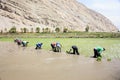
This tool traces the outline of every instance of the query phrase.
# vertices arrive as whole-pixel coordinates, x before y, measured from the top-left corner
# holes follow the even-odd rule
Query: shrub
[[[97,57],[96,61],[101,61],[102,58],[101,57]]]
[[[27,28],[23,28],[23,32],[26,33],[27,33]]]
[[[38,27],[36,27],[36,33],[39,33],[40,32],[40,28]]]
[[[45,28],[45,30],[43,27],[43,32],[47,33],[51,31],[50,30],[49,28]]]
[[[68,32],[68,29],[66,28],[65,27],[63,31],[64,33]]]
[[[87,24],[87,27],[85,29],[86,32],[89,32],[89,26]]]
[[[11,33],[16,33],[16,27],[12,27],[9,31]]]
[[[57,27],[55,30],[56,32],[60,32],[60,28]]]
[[[107,61],[111,61],[111,58],[107,58]]]

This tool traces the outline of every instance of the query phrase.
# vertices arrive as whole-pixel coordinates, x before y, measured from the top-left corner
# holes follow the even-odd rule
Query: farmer
[[[44,43],[37,43],[36,46],[35,50],[36,49],[41,49],[41,48],[43,44]]]
[[[105,52],[105,48],[101,47],[97,46],[99,47],[95,47],[94,50],[94,54],[93,58],[102,57],[101,54],[104,50]]]
[[[56,52],[61,52],[61,48],[62,46],[58,41],[56,44]]]
[[[17,38],[13,41],[16,42],[18,46],[22,44],[22,40],[21,40]]]
[[[27,47],[27,46],[29,42],[25,41],[22,41],[22,43],[23,47]]]
[[[51,44],[52,49],[55,53],[56,51],[56,43],[54,42],[52,43]]]
[[[72,49],[69,50],[71,51],[67,51],[67,53],[71,54],[76,54],[79,55],[78,49],[76,45],[75,47],[73,44]],[[71,53],[71,52],[73,49],[73,52]]]
[[[13,42],[16,42],[21,39],[17,38],[13,40],[15,41]]]

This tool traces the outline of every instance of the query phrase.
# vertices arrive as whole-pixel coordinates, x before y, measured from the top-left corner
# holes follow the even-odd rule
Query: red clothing
[[[53,46],[56,47],[56,43],[52,43]]]

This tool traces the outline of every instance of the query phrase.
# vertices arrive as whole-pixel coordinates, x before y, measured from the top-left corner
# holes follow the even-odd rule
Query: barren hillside
[[[66,28],[73,31],[73,30],[78,31],[85,31],[85,29],[88,25],[89,27],[89,31],[98,32],[114,32],[118,30],[111,22],[111,21],[107,19],[107,18],[100,14],[94,11],[89,9],[85,6],[83,4],[79,3],[75,0],[0,0],[0,30],[6,31],[10,29],[11,27],[15,26],[19,32],[22,29],[20,28],[24,28],[24,27],[30,30],[34,30],[37,28],[35,27],[40,27],[41,32],[43,28],[49,28],[51,32],[54,32],[57,27],[58,27],[62,30],[61,31],[65,28]]]

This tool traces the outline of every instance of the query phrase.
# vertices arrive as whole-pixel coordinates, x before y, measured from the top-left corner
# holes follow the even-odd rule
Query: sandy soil
[[[35,50],[34,47],[26,47],[28,48],[19,47],[14,43],[4,42],[0,42],[0,80],[120,80],[120,60],[118,59],[113,59],[111,60],[113,61],[109,62],[105,59],[104,58],[101,62],[97,62],[94,58],[85,57],[81,55],[80,56],[76,55],[65,54],[64,52],[60,53],[55,53],[51,51],[39,50]]]

